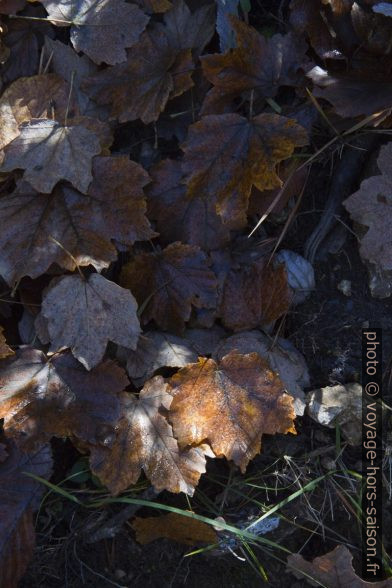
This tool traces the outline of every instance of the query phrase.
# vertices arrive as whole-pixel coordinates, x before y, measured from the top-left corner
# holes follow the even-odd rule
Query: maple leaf
[[[263,97],[274,97],[277,93],[280,86],[293,86],[298,85],[301,78],[299,73],[307,48],[307,43],[290,32],[286,35],[277,34],[268,39],[259,34],[256,30],[234,16],[230,14],[229,19],[236,36],[237,46],[233,49],[224,54],[215,54],[202,57],[203,73],[214,86],[209,93],[203,106],[203,114],[221,113],[227,104],[235,97],[246,91],[255,90]]]
[[[230,238],[230,232],[216,212],[213,200],[205,192],[197,191],[187,194],[181,162],[172,160],[164,160],[149,170],[153,183],[147,188],[148,210],[148,217],[155,221],[161,240],[166,244],[175,241],[181,241],[188,244],[198,246],[207,251],[226,245]]]
[[[98,64],[104,62],[112,65],[124,61],[126,57],[125,48],[130,47],[136,43],[149,20],[139,8],[122,0],[40,0],[47,10],[50,20],[59,26],[71,25],[71,32],[70,36],[72,44],[77,52],[82,51]]]
[[[101,360],[105,352],[109,340],[135,350],[140,332],[136,301],[129,291],[108,280],[97,273],[92,273],[87,280],[78,275],[66,276],[54,281],[44,295],[41,308],[40,321],[36,324],[37,332],[41,340],[45,340],[45,335],[42,331],[41,322],[45,318],[45,325],[51,344],[51,351],[57,351],[63,348],[69,347],[76,358],[89,370],[97,365]]]
[[[171,46],[179,50],[186,49],[194,49],[196,54],[200,54],[211,38],[214,33],[215,27],[215,8],[213,4],[198,7],[193,13],[191,11],[184,0],[174,0],[172,9],[164,13],[163,21],[164,25],[162,28],[170,40]],[[158,23],[155,30],[162,29]]]
[[[67,180],[82,192],[86,192],[92,179],[91,167],[93,156],[102,152],[98,137],[86,128],[82,126],[63,126],[53,120],[45,119],[34,119],[20,126],[20,135],[5,147],[5,156],[0,171],[5,172],[20,168],[25,170],[24,177],[36,190],[45,193],[50,193],[56,184],[61,180]]]
[[[184,330],[186,321],[190,319],[192,305],[198,308],[214,308],[216,304],[216,279],[214,273],[209,269],[206,255],[197,247],[175,242],[159,253],[146,253],[135,256],[134,260],[124,266],[121,276],[121,284],[133,292],[139,304],[143,306],[142,320],[144,325],[153,319],[161,329],[180,333]]]
[[[317,557],[311,562],[306,561],[303,556],[297,553],[288,556],[287,563],[287,569],[291,572],[298,578],[302,579],[306,578],[314,586],[313,580],[326,588],[336,588],[336,586],[343,588],[390,588],[392,585],[392,580],[388,579],[377,582],[367,582],[363,580],[356,574],[352,565],[353,556],[345,545],[339,545],[330,552],[320,557]]]
[[[246,221],[246,213],[252,184],[260,190],[271,189],[282,185],[275,168],[277,163],[291,156],[296,146],[304,146],[307,142],[307,132],[293,120],[279,115],[263,113],[249,120],[237,114],[208,115],[204,117],[198,122],[190,126],[187,141],[182,147],[185,153],[183,165],[184,172],[188,174],[188,197],[197,193],[203,193],[215,203],[217,212],[228,225],[243,225]]]
[[[52,463],[50,447],[46,446],[40,447],[32,456],[21,453],[13,443],[7,445],[8,457],[0,463],[0,585],[9,588],[17,588],[31,558],[35,547],[35,536],[33,516],[33,511],[39,508],[40,500],[44,490],[44,486],[26,474],[31,474],[45,478],[50,478]]]
[[[73,272],[77,265],[92,265],[100,271],[118,256],[110,239],[115,239],[128,246],[135,241],[152,238],[154,234],[144,214],[146,205],[142,189],[148,179],[146,172],[137,164],[123,157],[96,157],[93,163],[94,178],[87,195],[83,195],[70,187],[61,184],[57,186],[52,194],[39,194],[26,183],[20,183],[14,192],[0,197],[0,219],[4,227],[0,235],[0,249],[2,254],[0,272],[10,284],[27,274],[33,278],[43,274],[53,262]]]
[[[160,413],[160,408],[168,409],[172,400],[171,396],[167,391],[167,386],[162,377],[158,376],[147,382],[137,399],[131,395],[123,395],[122,406],[122,417],[118,426],[116,439],[111,448],[92,447],[90,461],[92,470],[109,489],[114,494],[118,494],[137,482],[142,470],[157,490],[166,490],[177,493],[182,492],[192,495],[201,475],[205,470],[205,457],[202,449],[194,448],[180,450],[172,432],[172,428],[164,416]]]
[[[292,397],[284,393],[284,386],[277,375],[270,370],[268,363],[256,353],[243,355],[233,351],[227,355],[218,363],[211,359],[200,358],[199,362],[183,368],[169,380],[170,392],[174,398],[169,410],[169,418],[180,447],[192,446],[207,441],[217,457],[224,457],[235,462],[244,473],[248,462],[260,451],[262,434],[295,432],[293,421],[295,417]]]
[[[56,74],[44,74],[35,76],[20,78],[14,82],[5,90],[0,99],[0,149],[2,149],[12,141],[20,134],[19,125],[25,122],[40,118],[51,118],[53,109],[58,120],[64,120],[69,98],[69,85]]]
[[[128,57],[126,62],[107,69],[87,79],[81,88],[99,104],[108,104],[112,106],[111,116],[122,122],[135,120],[139,118],[146,124],[157,120],[160,114],[164,110],[168,100],[183,93],[193,85],[191,77],[193,63],[190,50],[178,51],[172,47],[166,34],[162,31],[152,30],[144,33],[136,45],[128,51]]]
[[[229,272],[224,282],[222,297],[219,313],[225,326],[235,331],[250,329],[263,326],[276,320],[288,311],[291,299],[285,267],[282,263],[276,268],[266,264],[266,260],[262,259],[248,265],[244,265],[238,269],[234,268]]]
[[[392,270],[392,229],[391,225],[392,195],[392,175],[391,171],[392,159],[392,143],[388,143],[380,148],[377,164],[382,175],[373,176],[363,181],[359,190],[351,195],[343,203],[353,220],[369,228],[360,240],[360,253],[362,258],[381,267],[385,270]]]
[[[6,344],[6,340],[4,335],[3,334],[3,327],[0,326],[0,359],[2,359],[14,354],[14,351]]]
[[[213,544],[218,542],[217,534],[210,525],[196,519],[175,513],[169,513],[157,517],[135,518],[131,525],[136,533],[136,540],[143,545],[147,544],[157,539],[165,538],[187,545],[195,545],[199,543],[208,543]]]
[[[53,436],[63,437],[73,436],[87,444],[106,444],[110,442],[120,414],[119,394],[129,383],[124,370],[108,359],[89,372],[69,353],[62,353],[48,360],[42,352],[35,349],[24,347],[14,357],[2,361],[0,401],[0,418],[4,418],[4,429],[8,437],[14,437],[23,448],[30,449]]]

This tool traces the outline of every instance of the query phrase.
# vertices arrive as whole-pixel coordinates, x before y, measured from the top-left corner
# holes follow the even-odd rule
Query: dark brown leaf
[[[124,266],[121,277],[121,284],[132,291],[138,302],[143,308],[142,319],[144,325],[153,319],[161,329],[180,333],[185,329],[185,322],[189,320],[192,307],[201,308],[214,308],[216,303],[216,281],[214,273],[209,269],[206,256],[199,248],[175,242],[159,253],[148,253],[137,255],[134,260]]]
[[[132,523],[132,527],[136,533],[136,540],[143,545],[147,544],[157,539],[166,538],[182,544],[193,546],[199,543],[208,543],[213,544],[218,542],[217,534],[210,526],[196,519],[175,513],[169,513],[158,517],[139,518],[137,516]]]
[[[198,7],[193,13],[191,11],[184,0],[173,0],[173,8],[165,13],[163,19],[164,25],[163,29],[170,40],[171,46],[178,50],[193,49],[197,55],[202,52],[214,33],[215,27],[215,8],[213,4]]]

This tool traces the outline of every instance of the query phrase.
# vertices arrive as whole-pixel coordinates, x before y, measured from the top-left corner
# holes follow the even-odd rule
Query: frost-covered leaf
[[[260,451],[262,434],[295,432],[293,421],[295,417],[292,397],[284,392],[284,386],[279,378],[270,368],[267,362],[256,353],[243,355],[233,351],[224,357],[218,363],[211,359],[200,358],[199,362],[183,368],[169,380],[170,392],[174,398],[169,410],[169,419],[173,426],[174,433],[181,447],[196,445],[207,441],[217,457],[224,457],[233,461],[244,472],[249,461]]]
[[[205,472],[205,458],[203,450],[198,448],[180,450],[171,428],[165,416],[160,413],[160,409],[168,409],[173,398],[167,391],[167,386],[162,377],[158,376],[147,382],[137,399],[131,395],[123,395],[122,404],[122,416],[116,434],[116,438],[111,448],[93,448],[90,459],[92,470],[114,495],[120,493],[136,482],[143,471],[157,490],[167,490],[173,492],[184,492],[192,496],[201,474]]]
[[[42,303],[40,318],[45,320],[52,351],[57,351],[64,348],[70,348],[74,356],[88,369],[95,367],[101,360],[105,352],[108,341],[112,341],[135,350],[140,332],[136,301],[129,291],[108,280],[98,273],[93,273],[85,280],[79,275],[66,276],[56,280],[45,293]],[[39,337],[43,340],[41,327],[39,321],[36,326]]]

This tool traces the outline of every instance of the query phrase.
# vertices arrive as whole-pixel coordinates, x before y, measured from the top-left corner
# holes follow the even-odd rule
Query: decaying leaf
[[[282,264],[275,268],[266,264],[266,259],[260,259],[248,265],[243,265],[237,269],[233,268],[228,274],[224,282],[220,309],[219,313],[225,326],[235,331],[243,330],[261,327],[278,319],[289,309],[291,298],[288,285],[286,269]]]
[[[160,409],[169,409],[172,399],[162,378],[158,376],[147,382],[137,399],[131,395],[122,395],[122,416],[117,429],[116,438],[111,448],[92,448],[90,461],[92,470],[109,489],[115,495],[137,482],[142,470],[157,490],[165,489],[172,492],[184,492],[192,496],[200,476],[205,470],[205,458],[203,449],[195,448],[181,450],[173,435],[172,428],[165,417],[160,413]]]
[[[392,159],[392,141],[381,147],[377,162],[381,175],[373,176],[364,180],[361,184],[360,189],[343,202],[353,220],[368,228],[366,232],[360,241],[360,253],[362,258],[371,262],[385,270],[392,270],[392,229],[391,222],[392,200],[392,175],[391,171]]]
[[[235,97],[246,91],[255,90],[261,97],[275,97],[280,86],[293,86],[298,85],[301,78],[299,73],[307,48],[306,42],[292,33],[286,35],[276,34],[268,40],[254,29],[234,16],[229,16],[230,21],[236,36],[236,47],[223,54],[208,55],[202,58],[204,76],[215,86],[209,93],[203,108],[203,114],[213,114],[223,112],[226,105]]]
[[[91,169],[93,156],[100,153],[101,149],[98,137],[86,128],[82,126],[63,126],[53,120],[45,119],[33,119],[29,122],[21,124],[19,136],[6,146],[4,160],[0,170],[5,172],[20,168],[25,170],[24,179],[28,182],[38,191],[49,194],[60,180],[67,180],[82,192],[86,192],[92,179]]]
[[[68,84],[58,76],[54,74],[47,74],[20,78],[7,87],[0,99],[0,149],[2,149],[17,137],[20,132],[19,127],[22,123],[41,118],[52,118],[53,114],[58,122],[63,122],[68,104],[69,90]]]
[[[126,361],[127,372],[135,385],[140,386],[159,369],[163,367],[169,367],[180,368],[197,361],[199,355],[207,355],[213,351],[222,337],[222,330],[217,327],[209,329],[188,329],[182,337],[159,331],[152,331],[140,336],[136,350],[119,349],[118,358]]]
[[[53,284],[45,294],[42,303],[40,319],[36,326],[38,334],[41,340],[45,340],[45,335],[42,331],[41,322],[43,318],[51,344],[51,351],[57,351],[64,348],[70,348],[73,354],[88,370],[96,366],[101,360],[105,352],[108,341],[112,341],[131,349],[135,349],[140,332],[136,301],[129,291],[108,280],[98,273],[92,273],[87,280],[78,275],[66,276],[61,278]]]
[[[188,139],[183,147],[185,152],[183,168],[188,175],[188,197],[194,194],[203,193],[216,205],[217,212],[228,225],[243,225],[246,221],[246,214],[250,192],[253,185],[261,190],[274,188],[282,184],[275,170],[277,163],[289,157],[297,146],[304,146],[307,142],[307,132],[293,120],[274,114],[263,113],[249,120],[237,114],[226,114],[205,116],[198,122],[189,127]]]
[[[193,85],[191,77],[193,63],[190,50],[178,50],[172,47],[168,38],[164,31],[145,32],[138,43],[128,51],[128,57],[126,62],[107,69],[86,80],[82,87],[87,94],[99,104],[110,104],[112,108],[111,115],[121,122],[131,121],[139,118],[146,124],[155,121],[164,109],[168,100],[183,93]]]
[[[8,454],[5,460],[0,463],[0,584],[3,588],[17,588],[31,558],[35,547],[35,534],[33,516],[33,512],[38,509],[44,486],[30,477],[26,473],[37,475],[43,478],[49,478],[52,466],[51,450],[49,445],[41,447],[35,452],[29,455],[20,452],[11,441],[7,447]]]
[[[262,434],[269,434],[295,432],[293,421],[295,417],[292,397],[284,392],[284,386],[279,378],[270,368],[267,362],[256,353],[243,355],[233,351],[227,355],[218,363],[211,359],[200,358],[199,362],[183,368],[169,380],[169,390],[174,398],[169,410],[169,418],[180,447],[192,446],[207,441],[217,457],[225,457],[235,463],[244,472],[249,461],[260,451]]]
[[[204,48],[210,40],[214,32],[215,24],[215,8],[213,4],[201,6],[192,12],[184,0],[174,0],[172,9],[166,12],[163,18],[164,26],[164,30],[170,41],[172,47],[179,50],[188,49],[193,49],[197,54],[201,53]]]
[[[149,171],[153,181],[147,190],[148,210],[149,217],[157,222],[157,229],[163,242],[168,244],[174,241],[180,241],[187,244],[199,246],[206,251],[218,248],[226,244],[230,238],[230,231],[215,210],[214,202],[208,193],[201,191],[187,192],[184,182],[184,176],[181,162],[167,159],[162,161]]]
[[[166,538],[182,544],[193,546],[199,543],[208,543],[213,544],[218,542],[217,535],[212,527],[194,518],[188,517],[175,513],[169,513],[156,517],[150,517],[144,518],[136,517],[132,523],[132,527],[136,533],[136,540],[143,545],[147,544],[157,539]]]
[[[255,330],[253,331],[246,331],[229,337],[221,341],[214,351],[213,356],[214,360],[219,360],[229,353],[235,350],[240,353],[245,354],[253,352],[257,352],[261,357],[267,361],[271,368],[279,377],[284,385],[285,390],[294,398],[294,407],[296,415],[304,415],[305,401],[304,387],[309,386],[310,382],[307,366],[304,358],[287,339],[278,338],[276,341],[269,338],[261,331]]]
[[[0,325],[0,359],[2,359],[14,354],[14,351],[7,345],[5,337],[3,333],[3,329]]]
[[[8,437],[13,437],[24,447],[30,449],[53,436],[63,437],[71,435],[88,444],[110,443],[120,414],[120,406],[118,394],[129,384],[124,370],[108,359],[89,372],[68,353],[59,354],[48,360],[41,351],[25,347],[16,353],[15,357],[3,360],[0,378],[0,418],[4,418],[4,428]]]
[[[50,20],[59,26],[71,26],[71,41],[76,51],[82,51],[98,64],[102,63],[115,64],[124,61],[126,57],[125,48],[130,47],[137,42],[149,19],[143,13],[139,8],[122,0],[40,0],[47,10]]]
[[[338,586],[342,588],[391,588],[392,584],[392,579],[375,582],[367,582],[363,580],[356,574],[352,564],[353,556],[347,547],[343,545],[339,545],[330,552],[321,557],[317,557],[311,562],[306,561],[301,554],[295,554],[288,556],[287,563],[287,569],[302,580],[306,580],[312,585],[321,585],[327,588],[335,588]],[[313,583],[311,579],[315,579]]]
[[[216,279],[214,273],[209,269],[207,257],[199,248],[175,242],[159,253],[146,253],[135,256],[134,260],[124,266],[121,277],[121,284],[126,288],[130,289],[143,309],[142,320],[144,325],[153,319],[160,328],[178,333],[182,332],[191,314],[192,306],[199,308],[214,308],[216,304]]]

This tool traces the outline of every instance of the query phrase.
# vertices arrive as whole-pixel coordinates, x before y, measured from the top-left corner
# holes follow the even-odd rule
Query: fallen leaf
[[[264,326],[276,320],[288,311],[291,300],[287,279],[287,274],[283,263],[276,268],[266,264],[266,259],[260,259],[248,265],[242,265],[238,269],[234,268],[228,273],[224,282],[221,303],[219,313],[222,318],[224,326],[235,331],[250,329]]]
[[[148,13],[163,13],[172,8],[172,3],[168,0],[134,0],[137,5]]]
[[[2,359],[14,354],[14,351],[7,345],[5,337],[3,334],[3,327],[0,326],[0,359]]]
[[[33,516],[33,512],[39,508],[40,500],[44,490],[44,486],[26,474],[34,474],[46,479],[50,477],[52,466],[51,450],[49,445],[41,447],[32,455],[21,453],[14,444],[8,443],[8,456],[0,465],[0,493],[1,497],[0,510],[0,585],[9,588],[17,588],[22,577],[33,555],[35,544],[35,536]]]
[[[142,470],[157,490],[166,490],[177,493],[184,492],[192,496],[201,474],[205,471],[205,457],[202,449],[194,448],[180,450],[169,423],[159,410],[163,408],[168,409],[172,400],[163,379],[158,376],[147,382],[140,394],[138,400],[132,395],[124,395],[122,405],[122,417],[119,423],[115,440],[111,448],[92,448],[90,460],[92,470],[113,494],[118,494],[137,482]]]
[[[391,166],[392,162],[392,142],[382,146],[377,160],[377,164],[381,174],[364,180],[361,184],[360,189],[344,201],[344,205],[353,220],[368,229],[360,240],[360,254],[363,259],[375,264],[385,270],[392,270],[392,230],[391,226],[392,194],[391,190],[392,182]]]
[[[24,178],[35,190],[49,194],[60,180],[67,180],[82,192],[86,192],[92,179],[91,167],[93,157],[101,152],[98,136],[82,126],[63,126],[53,120],[45,119],[34,119],[20,126],[20,135],[5,147],[5,156],[0,171],[5,172],[20,168],[25,170]]]
[[[20,134],[19,125],[25,122],[40,118],[51,118],[54,112],[57,121],[63,121],[66,113],[69,96],[69,85],[56,74],[44,74],[35,76],[20,78],[14,82],[5,90],[0,99],[0,149],[2,149],[12,141]]]
[[[236,223],[241,225],[245,223],[249,196],[253,185],[260,190],[271,189],[282,184],[276,172],[276,164],[292,155],[294,148],[307,144],[307,132],[292,120],[275,114],[263,113],[249,120],[237,114],[226,114],[205,116],[198,122],[189,127],[188,139],[182,147],[185,153],[183,165],[184,171],[187,175],[188,197],[198,193],[204,193],[216,206],[217,212],[228,225]]]
[[[126,62],[105,70],[87,79],[81,88],[99,104],[110,104],[112,108],[111,116],[122,122],[132,121],[139,118],[146,124],[157,120],[160,114],[164,110],[168,100],[183,93],[193,85],[191,77],[193,63],[190,50],[178,51],[171,46],[168,38],[163,31],[144,32],[138,43],[128,51],[128,57]]]
[[[14,14],[19,11],[23,9],[25,4],[25,0],[0,0],[0,14]]]
[[[40,318],[45,320],[51,346],[50,350],[54,352],[64,348],[70,348],[74,356],[89,370],[96,366],[101,360],[105,353],[108,340],[135,350],[140,332],[136,301],[129,291],[108,280],[98,273],[94,273],[85,279],[78,275],[66,276],[54,281],[44,295],[42,302]],[[40,339],[44,340],[40,323],[36,323],[37,332]]]
[[[293,421],[295,417],[292,397],[284,392],[284,386],[279,378],[270,368],[267,362],[256,353],[243,355],[232,351],[218,363],[211,359],[200,358],[199,362],[183,368],[169,380],[169,390],[174,398],[169,410],[169,418],[180,447],[193,446],[207,441],[217,457],[225,457],[231,460],[245,472],[247,464],[260,451],[262,434],[269,434],[295,432]]]
[[[4,418],[4,428],[7,436],[15,438],[22,447],[30,450],[53,436],[61,437],[72,436],[87,444],[110,444],[120,413],[119,394],[129,383],[124,370],[108,359],[89,372],[68,353],[62,353],[48,360],[41,351],[25,347],[16,353],[14,357],[2,361],[0,401],[0,418]]]
[[[136,533],[136,539],[140,544],[144,545],[158,539],[165,538],[183,544],[193,546],[199,543],[206,543],[213,544],[218,542],[217,534],[210,525],[196,519],[175,513],[170,513],[161,516],[144,518],[136,517],[131,524],[132,527]]]
[[[125,48],[130,47],[136,43],[149,20],[139,8],[122,0],[40,0],[47,11],[51,21],[58,26],[71,26],[70,38],[73,46],[77,52],[82,51],[98,64],[104,62],[112,65],[126,60]]]
[[[304,61],[307,45],[305,41],[291,33],[285,35],[277,34],[268,39],[259,34],[256,30],[234,16],[228,16],[236,36],[236,47],[224,54],[207,55],[202,58],[203,73],[214,86],[209,93],[203,106],[203,114],[218,114],[223,112],[226,105],[235,97],[246,91],[255,90],[261,97],[275,97],[280,86],[298,86],[301,79],[299,71]]]
[[[148,217],[155,221],[160,237],[165,244],[177,241],[201,247],[205,252],[226,245],[230,238],[230,231],[223,223],[215,209],[214,202],[206,192],[200,191],[195,191],[189,194],[184,183],[184,176],[181,162],[167,159],[162,161],[150,170],[150,174],[153,181],[147,190],[148,206]]]
[[[216,0],[217,7],[216,30],[219,36],[220,51],[223,53],[236,46],[235,34],[233,26],[234,21],[228,18],[230,14],[238,17],[238,8],[241,0]]]
[[[132,291],[143,310],[141,320],[145,324],[153,319],[161,329],[181,333],[190,317],[192,306],[199,308],[214,308],[216,304],[216,281],[214,273],[209,269],[207,257],[199,248],[175,242],[159,253],[146,253],[135,256],[134,260],[124,266],[121,275],[121,284]]]
[[[304,387],[310,386],[310,378],[305,360],[301,353],[287,339],[279,338],[276,341],[271,339],[261,331],[256,330],[252,331],[245,331],[222,340],[220,344],[216,346],[212,357],[216,360],[219,360],[229,353],[235,350],[240,353],[245,354],[253,352],[257,352],[262,358],[266,360],[271,368],[279,377],[283,384],[286,391],[294,400],[294,408],[297,416],[303,415],[305,408],[305,400]]]
[[[306,580],[313,585],[320,584],[326,588],[334,588],[338,587],[343,588],[391,588],[392,584],[392,579],[383,580],[378,582],[367,582],[363,580],[356,574],[352,564],[353,556],[347,547],[343,545],[339,545],[330,552],[320,557],[317,557],[311,562],[306,561],[301,554],[293,554],[288,556],[287,563],[287,570],[291,572],[298,578],[302,580]]]
[[[215,25],[215,6],[211,4],[202,5],[192,12],[184,0],[174,0],[172,8],[164,14],[163,19],[164,24],[163,29],[170,41],[171,46],[177,50],[190,49],[194,49],[196,54],[200,54],[208,43],[214,33]],[[161,28],[158,24],[155,31]]]
[[[8,452],[5,444],[4,443],[0,443],[0,463],[4,461],[8,456]]]

